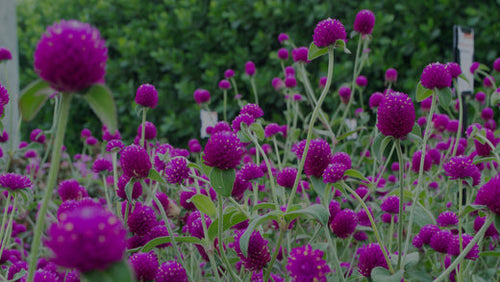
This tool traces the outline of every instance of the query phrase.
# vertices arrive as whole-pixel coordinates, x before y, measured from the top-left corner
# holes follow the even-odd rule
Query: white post
[[[16,7],[16,0],[0,0],[0,46],[8,48],[12,55],[12,60],[4,62],[0,65],[0,83],[6,87],[8,91],[10,100],[5,109],[5,116],[3,120],[4,130],[8,132],[9,136],[9,140],[6,146],[4,146],[4,153],[13,152],[19,142],[19,133],[17,129],[20,120],[18,108],[19,88],[19,66],[18,45],[17,30]]]

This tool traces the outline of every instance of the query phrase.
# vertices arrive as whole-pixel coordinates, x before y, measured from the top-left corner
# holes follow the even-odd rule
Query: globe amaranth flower
[[[481,112],[481,118],[486,121],[487,120],[491,119],[492,118],[493,118],[494,113],[493,109],[489,107],[485,107]]]
[[[0,47],[0,64],[3,61],[11,60],[12,59],[12,55],[10,51],[10,50],[5,47]]]
[[[269,138],[281,132],[281,126],[276,123],[269,123],[264,129],[265,137],[268,138]]]
[[[448,249],[448,245],[453,236],[453,234],[448,230],[439,230],[433,234],[430,240],[429,245],[436,251],[442,253],[447,253]]]
[[[248,181],[260,178],[264,176],[264,173],[257,164],[253,163],[247,163],[240,169],[240,173],[241,173],[244,179]]]
[[[285,88],[285,84],[284,83],[281,79],[282,78],[276,77],[272,79],[272,85],[275,90],[279,92],[280,91],[284,88]]]
[[[85,187],[81,186],[77,180],[73,179],[69,179],[60,182],[57,191],[60,197],[63,202],[70,200],[75,200],[79,201],[80,200],[84,197],[88,196]]]
[[[142,236],[147,234],[153,227],[159,224],[156,218],[154,211],[151,207],[144,205],[139,201],[135,203],[133,210],[129,211],[129,215],[127,220],[127,224],[131,232],[138,235]]]
[[[48,81],[53,89],[63,92],[73,92],[80,91],[102,81],[104,77],[105,73],[106,62],[108,57],[105,41],[101,39],[99,31],[88,24],[73,20],[68,21],[63,20],[48,27],[38,43],[34,55],[34,68],[38,75],[44,80]]]
[[[311,245],[304,246],[293,248],[290,252],[286,268],[289,275],[294,279],[291,281],[326,281],[325,274],[332,272],[326,262],[323,258],[324,254],[322,250],[314,250]]]
[[[412,131],[416,119],[414,105],[411,99],[406,94],[399,92],[393,91],[386,95],[379,105],[377,113],[377,127],[380,131],[380,132],[386,136],[392,136],[395,138],[402,138]]]
[[[188,162],[186,158],[182,157],[176,157],[172,159],[166,164],[165,171],[165,176],[168,183],[173,184],[178,184],[182,183],[183,180],[189,177],[189,174],[190,170],[188,166]]]
[[[154,280],[158,271],[159,262],[157,257],[153,250],[152,252],[145,253],[139,252],[132,255],[128,260],[130,265],[131,265],[135,275],[135,278],[141,281],[150,281]]]
[[[484,92],[480,91],[476,93],[475,96],[475,100],[481,103],[483,103],[485,101],[486,95]]]
[[[167,261],[161,264],[156,275],[155,280],[157,282],[169,282],[173,281],[180,282],[189,282],[188,278],[186,270],[185,270],[181,264],[176,261],[172,260],[171,261]]]
[[[255,122],[255,118],[254,117],[250,115],[245,113],[246,114],[240,114],[233,119],[232,124],[232,130],[236,132],[241,130],[241,124],[244,123],[248,126],[246,127],[248,127]]]
[[[304,171],[307,176],[313,175],[317,177],[321,177],[326,167],[330,164],[332,156],[330,147],[329,143],[325,140],[320,138],[315,139],[311,140],[304,165]],[[302,158],[306,143],[306,140],[302,140],[302,141],[298,143],[294,151],[298,159]]]
[[[133,178],[142,179],[147,177],[152,167],[152,163],[148,154],[144,147],[137,145],[130,145],[121,150],[120,162],[124,175],[129,178]]]
[[[440,231],[439,227],[435,225],[429,224],[424,226],[420,229],[420,231],[418,235],[424,244],[429,244],[432,237],[436,232]]]
[[[363,246],[356,252],[359,254],[358,263],[358,267],[360,274],[366,277],[371,277],[371,271],[376,267],[382,267],[388,269],[388,265],[384,257],[383,252],[380,246],[376,243],[371,243]]]
[[[459,236],[457,235],[453,235],[448,245],[447,253],[450,255],[454,256],[458,256],[460,253],[460,243]],[[475,260],[479,255],[479,249],[477,244],[476,243],[470,251],[469,251],[465,257],[466,259]],[[465,249],[470,242],[472,241],[473,238],[474,237],[468,234],[462,234],[462,249]]]
[[[209,91],[205,89],[196,89],[193,94],[193,96],[197,104],[200,105],[200,104],[209,102],[211,97]],[[234,76],[234,72],[233,70],[233,74]]]
[[[103,158],[99,158],[95,160],[92,166],[92,170],[96,173],[105,172],[110,172],[113,170],[113,166],[111,161],[107,159]]]
[[[483,87],[485,88],[489,88],[493,87],[495,81],[494,77],[490,76],[485,76],[483,80]]]
[[[148,84],[142,84],[137,90],[136,92],[135,101],[138,105],[140,105],[144,107],[153,108],[153,109],[157,106],[158,102],[158,92],[154,85]]]
[[[164,225],[159,225],[155,226],[144,236],[147,242],[159,237],[165,237],[169,236],[168,230],[166,226]],[[172,245],[171,243],[164,243],[156,246],[154,247],[162,249],[168,247]]]
[[[369,105],[371,109],[378,108],[381,102],[384,98],[384,95],[380,92],[373,92],[369,99]]]
[[[118,197],[119,197],[124,200],[127,200],[127,197],[125,189],[127,184],[129,183],[130,179],[124,175],[123,175],[119,177],[117,185],[118,189],[116,192]],[[142,184],[138,181],[133,183],[131,199],[135,199],[139,198],[142,194]]]
[[[224,79],[219,82],[218,87],[221,89],[226,90],[231,88],[231,85],[229,81]]]
[[[356,78],[356,82],[355,80],[357,86],[362,87],[366,87],[368,81],[367,80],[366,76],[360,75]]]
[[[359,33],[363,35],[371,34],[372,33],[375,22],[375,16],[373,12],[369,10],[365,9],[364,9],[357,13],[354,24],[354,30]]]
[[[500,173],[492,178],[480,188],[478,192],[475,200],[475,204],[481,205],[485,205],[493,212],[498,215],[500,215]]]
[[[446,67],[449,71],[451,75],[452,79],[458,78],[457,77],[461,74],[462,74],[461,68],[459,64],[455,62],[448,62],[446,65]]]
[[[344,178],[344,174],[345,172],[348,168],[345,164],[341,163],[330,163],[325,169],[323,173],[323,181],[326,183],[335,183],[343,179]]]
[[[241,142],[235,133],[226,131],[217,132],[211,136],[205,146],[203,159],[206,165],[212,167],[216,167],[220,169],[230,169],[234,168],[240,164],[244,151]]]
[[[234,76],[235,74],[234,70],[232,69],[228,69],[224,72],[224,76],[227,80],[228,79]]]
[[[289,56],[289,52],[288,49],[284,48],[280,48],[277,53],[278,58],[282,60],[288,60]]]
[[[307,63],[311,62],[308,59],[308,48],[306,47],[299,47],[292,50],[292,57],[295,63]]]
[[[94,137],[92,136],[90,137],[85,140],[85,144],[91,146],[93,146],[97,144],[98,142],[98,140]]]
[[[489,227],[487,229],[484,235],[486,237],[498,237],[498,232],[495,227],[494,223],[491,223]],[[483,217],[477,216],[474,222],[474,226],[473,227],[475,232],[478,232],[484,224],[486,219]]]
[[[27,188],[31,188],[32,184],[31,180],[26,176],[14,173],[3,173],[1,174],[0,175],[0,186],[10,191],[14,191]]]
[[[119,152],[125,147],[124,143],[121,140],[116,139],[109,141],[106,145],[106,151],[109,152]]]
[[[248,61],[245,65],[245,71],[247,75],[252,76],[255,74],[256,68],[255,70],[255,65],[252,61]]]
[[[457,156],[451,158],[443,167],[446,173],[450,178],[451,180],[460,179],[464,179],[470,176],[473,180],[473,185],[479,184],[481,175],[479,170],[476,165],[474,165],[471,158],[467,156]]]
[[[293,76],[287,76],[285,79],[284,83],[287,88],[293,88],[297,86],[297,81],[295,77]],[[285,98],[286,99],[290,96],[288,95],[286,95]]]
[[[147,140],[151,140],[157,137],[157,130],[155,126],[152,122],[146,121],[144,124],[144,129],[145,133],[144,133],[146,141]],[[137,135],[140,137],[142,137],[142,130],[143,124],[141,123],[138,128],[137,131]]]
[[[197,153],[201,152],[202,147],[201,146],[201,145],[197,139],[193,138],[188,141],[188,147],[190,152],[193,153]]]
[[[338,20],[329,18],[319,22],[314,30],[313,39],[314,44],[318,47],[326,47],[332,45],[334,45],[337,40],[346,40],[346,33],[344,25]]]
[[[286,188],[293,188],[294,183],[297,175],[297,169],[295,168],[289,167],[285,167],[278,173],[276,177],[278,185],[279,185]]]
[[[343,86],[339,88],[339,95],[342,102],[342,103],[347,104],[349,102],[351,95],[351,91],[349,87]]]
[[[59,218],[59,222],[52,224],[48,230],[48,238],[44,244],[53,251],[52,261],[59,266],[70,268],[76,268],[81,272],[85,272],[93,270],[103,270],[109,267],[113,263],[122,259],[124,255],[126,246],[126,231],[120,220],[110,211],[98,205],[83,206],[63,214]]]
[[[398,214],[399,212],[399,208],[400,200],[398,196],[392,195],[385,198],[380,206],[382,211],[393,214]]]
[[[248,114],[252,116],[252,117],[256,119],[262,117],[264,114],[264,112],[260,106],[256,104],[251,104],[251,103],[242,107],[240,111],[240,114]]]
[[[245,179],[242,173],[238,172],[239,173],[236,173],[235,179],[231,193],[231,196],[237,200],[239,200],[238,201],[242,199],[245,191],[250,190],[251,190],[252,186],[251,182]],[[267,167],[266,170],[267,172]]]
[[[46,140],[46,136],[44,135],[42,130],[40,129],[34,129],[30,134],[30,140],[35,143],[37,143],[44,144]]]
[[[243,234],[243,232],[238,232],[235,238],[234,248],[238,257],[239,257],[246,269],[252,271],[257,271],[263,269],[266,265],[271,259],[270,253],[267,245],[268,241],[264,239],[258,231],[254,230],[251,235],[249,240],[248,247],[247,256],[244,255],[241,249],[240,242],[241,237]]]
[[[439,226],[444,227],[457,225],[459,220],[457,214],[456,214],[453,212],[449,211],[445,211],[440,214],[436,220],[438,225]]]
[[[448,87],[451,87],[452,77],[450,72],[446,65],[436,62],[437,63],[432,63],[426,66],[423,71],[421,77],[421,85],[428,89],[433,89],[435,88],[440,89]]]
[[[356,213],[352,210],[348,209],[344,209],[336,213],[336,214],[330,224],[330,227],[333,233],[340,238],[346,238],[350,236],[355,230],[358,223],[358,218]]]
[[[398,74],[397,70],[393,68],[390,68],[386,70],[385,75],[385,81],[388,82],[396,82],[397,80]]]

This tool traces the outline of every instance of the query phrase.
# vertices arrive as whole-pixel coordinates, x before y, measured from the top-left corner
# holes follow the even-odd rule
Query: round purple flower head
[[[253,163],[246,163],[240,170],[240,172],[245,180],[249,181],[251,180],[260,178],[264,176],[264,173],[257,164]]]
[[[487,143],[481,144],[478,140],[474,139],[474,142],[477,154],[480,156],[489,156],[492,150],[492,148]],[[488,139],[496,148],[497,141],[493,132],[489,129],[485,128],[486,135],[486,139]],[[474,124],[470,126],[467,132],[472,131],[472,127]],[[467,136],[470,136],[469,132]],[[481,129],[480,127],[477,129]]]
[[[460,247],[459,236],[457,235],[453,235],[450,242],[449,241],[447,253],[450,255],[454,256],[458,256],[460,253]],[[474,245],[474,246],[465,257],[467,259],[474,260],[479,257],[479,248],[477,244]],[[465,249],[470,242],[471,242],[473,238],[471,235],[467,234],[463,234],[462,237],[462,248]]]
[[[386,95],[379,105],[377,113],[377,127],[380,131],[380,132],[386,136],[392,136],[395,138],[402,138],[412,131],[416,119],[414,105],[411,99],[406,94],[399,92],[393,91]]]
[[[458,224],[458,217],[454,212],[448,211],[444,211],[446,212],[442,212],[438,217],[436,221],[437,221],[438,226],[444,227],[456,225]]]
[[[297,169],[295,168],[289,167],[285,167],[278,173],[276,177],[278,185],[279,185],[286,188],[293,188],[297,173]]]
[[[256,71],[255,66],[255,65],[252,61],[248,61],[245,65],[245,71],[247,75],[252,76],[254,75]]]
[[[295,63],[309,63],[308,56],[308,48],[306,47],[299,47],[292,50],[292,57]]]
[[[112,212],[98,205],[82,206],[66,213],[61,214],[58,222],[51,225],[48,231],[49,238],[44,244],[53,251],[52,261],[59,266],[70,268],[76,268],[81,272],[85,272],[93,270],[103,270],[109,267],[113,263],[122,259],[125,252],[126,244],[126,231],[121,222]]]
[[[493,212],[498,215],[500,215],[500,173],[492,178],[480,188],[478,192],[475,200],[475,204],[481,205],[485,205]]]
[[[390,68],[386,70],[385,75],[385,80],[388,82],[396,82],[397,80],[398,74],[397,70],[393,68]]]
[[[455,62],[450,62],[446,64],[446,67],[449,71],[451,75],[452,79],[454,79],[456,78],[462,73],[461,68],[459,64]]]
[[[46,137],[41,129],[35,129],[31,132],[30,136],[30,140],[33,142],[43,144],[45,143]]]
[[[38,75],[43,79],[49,82],[54,89],[63,92],[74,92],[82,90],[89,87],[94,84],[103,81],[105,73],[106,62],[108,57],[105,41],[101,39],[99,31],[88,24],[73,20],[68,21],[63,20],[48,27],[38,43],[34,55],[34,68]]]
[[[228,69],[224,72],[224,76],[227,80],[228,79],[234,76],[235,74],[234,70],[230,69]],[[196,97],[195,98],[196,100]]]
[[[430,224],[423,226],[420,230],[420,231],[418,235],[423,243],[425,244],[429,244],[431,239],[436,232],[440,231],[440,229],[438,226]]]
[[[189,173],[190,169],[188,167],[188,161],[183,157],[175,157],[168,162],[165,168],[165,176],[168,183],[173,184],[178,184],[182,183],[183,180],[189,177]]]
[[[479,68],[480,64],[479,62],[473,62],[471,65],[470,69],[469,69],[472,74],[475,74],[476,70]]]
[[[278,36],[278,40],[281,44],[282,43],[285,41],[289,40],[289,38],[288,34],[284,33],[280,33]]]
[[[398,214],[399,212],[399,208],[400,200],[398,196],[393,195],[385,198],[380,206],[382,211],[393,214]]]
[[[281,132],[281,127],[276,123],[271,123],[267,125],[264,130],[266,139],[267,138],[269,138]]]
[[[230,169],[234,168],[240,164],[244,151],[241,142],[235,133],[225,131],[221,132],[218,132],[212,135],[206,144],[205,147],[203,159],[206,165],[212,167],[216,167],[220,169]]]
[[[138,105],[140,105],[144,107],[153,108],[153,109],[157,106],[158,102],[158,92],[154,85],[148,84],[142,84],[137,90],[136,92],[135,101]]]
[[[304,167],[304,171],[307,176],[313,175],[317,177],[321,177],[325,169],[331,161],[332,156],[331,151],[330,145],[327,141],[320,138],[315,139],[311,140],[305,162]],[[303,140],[296,145],[294,152],[299,160],[301,159],[304,151],[306,140]]]
[[[145,138],[146,140],[150,140],[156,138],[157,134],[157,130],[155,126],[152,122],[146,121],[145,124]],[[137,134],[140,138],[142,134],[142,128],[143,124],[141,123],[138,128],[137,130]]]
[[[345,104],[347,104],[348,103],[351,96],[351,91],[349,87],[343,86],[339,88],[339,92],[338,92],[342,102]]]
[[[378,108],[381,102],[384,98],[384,95],[380,92],[375,92],[370,96],[369,101],[369,105],[371,109]]]
[[[130,211],[129,216],[127,220],[127,224],[131,232],[138,235],[146,235],[152,228],[158,224],[154,210],[150,207],[142,204],[141,202],[137,201],[132,211]]]
[[[227,131],[231,132],[230,131],[232,130],[228,123],[225,121],[220,121],[215,125],[211,134],[213,135],[214,134],[218,132]]]
[[[279,92],[280,91],[281,91],[285,86],[284,82],[278,77],[276,77],[272,79],[272,85],[275,90]]]
[[[321,76],[323,77],[320,77],[319,81],[319,85],[318,85],[320,89],[324,89],[326,85],[327,79],[327,77],[325,76]]]
[[[376,267],[382,267],[388,269],[388,266],[383,254],[381,247],[376,243],[372,243],[367,245],[363,245],[358,251],[359,256],[358,265],[359,272],[366,277],[371,277],[371,271]]]
[[[218,87],[221,89],[226,90],[231,88],[231,85],[229,81],[224,79],[219,82]]]
[[[290,252],[286,268],[290,277],[292,277],[294,281],[326,281],[325,274],[332,272],[324,259],[323,260],[324,253],[320,250],[313,250],[311,245],[307,245],[305,246],[293,248]]]
[[[250,237],[248,246],[248,250],[247,257],[243,254],[240,247],[240,242],[241,236],[244,233],[242,232],[237,233],[234,246],[237,256],[238,256],[247,270],[253,271],[262,270],[271,259],[270,253],[267,245],[268,241],[263,238],[261,234],[257,231],[253,231]]]
[[[285,75],[286,77],[290,76],[294,76],[295,74],[295,70],[292,66],[288,66],[286,67],[285,68]]]
[[[157,282],[173,282],[171,281],[180,282],[188,282],[187,272],[186,271],[181,264],[176,261],[172,260],[171,261],[167,261],[161,264],[156,275],[155,280]]]
[[[332,45],[334,45],[337,40],[346,40],[346,33],[344,25],[338,20],[329,18],[319,22],[314,30],[313,39],[314,44],[318,47],[326,47]]]
[[[476,93],[475,96],[475,100],[482,103],[485,101],[486,95],[484,92],[480,91]]]
[[[494,113],[493,109],[489,108],[490,107],[486,107],[482,110],[481,114],[481,118],[486,121],[492,118],[493,118]]]
[[[193,95],[196,102],[199,105],[203,103],[209,102],[210,98],[210,94],[208,90],[204,89],[196,89]],[[233,74],[234,76],[234,71]]]
[[[116,139],[112,139],[114,140],[109,141],[107,145],[106,146],[106,151],[109,152],[120,152],[124,147],[124,143],[120,140]]]
[[[201,152],[201,146],[198,140],[193,138],[188,141],[188,146],[191,153],[197,153]]]
[[[113,166],[111,162],[111,161],[108,160],[103,158],[99,158],[95,160],[93,164],[92,169],[95,173],[106,172],[106,171],[110,172],[113,170]]]
[[[473,164],[472,159],[467,156],[457,156],[451,158],[448,162],[443,165],[444,170],[451,180],[459,179],[463,179],[469,177],[473,178],[476,174],[480,173],[478,168]],[[476,185],[479,183],[475,184]]]
[[[139,252],[132,255],[128,260],[135,274],[136,279],[143,281],[150,281],[154,280],[158,271],[158,259],[154,251],[147,253],[143,253]]]
[[[373,12],[369,10],[365,9],[357,13],[354,24],[354,30],[359,33],[363,35],[370,34],[372,33],[375,22],[375,16]]]
[[[31,188],[32,184],[31,180],[26,176],[14,173],[4,173],[0,174],[0,187],[2,187],[8,190],[13,191],[27,188]]]
[[[12,59],[12,55],[9,49],[8,49],[4,47],[0,47],[0,62],[10,60]]]
[[[286,77],[284,82],[286,87],[288,88],[292,88],[297,86],[297,81],[295,77],[293,76],[288,76]],[[289,97],[287,96],[289,95],[285,96],[285,98]]]
[[[421,85],[428,89],[433,89],[435,88],[440,89],[448,87],[451,87],[452,77],[450,72],[447,68],[445,64],[437,63],[432,63],[426,66],[423,71],[421,77]]]
[[[498,237],[498,232],[495,227],[494,223],[491,223],[489,227],[487,229],[484,235],[486,237]],[[474,222],[474,227],[473,227],[475,232],[478,232],[485,222],[485,217],[483,217],[477,216]]]
[[[496,72],[500,72],[500,57],[496,59],[493,64],[493,68]]]
[[[282,60],[288,60],[289,56],[289,52],[288,49],[284,48],[280,48],[277,53],[278,58]]]
[[[0,143],[4,143],[8,141],[9,139],[9,135],[7,131],[2,131],[4,132],[0,132]],[[0,87],[1,89],[1,84]]]
[[[422,154],[422,151],[418,150],[413,154],[412,161],[412,171],[415,171],[413,172],[418,173],[419,172]],[[424,158],[423,172],[424,171],[428,171],[431,169],[432,165],[432,160],[429,154],[427,152]]]
[[[338,212],[333,219],[330,225],[333,233],[340,238],[346,238],[350,236],[355,230],[358,222],[357,213],[349,209],[345,209]]]
[[[485,88],[489,88],[493,87],[493,85],[495,81],[494,77],[490,76],[486,76],[485,78],[484,76],[483,83],[483,87]]]
[[[331,163],[341,163],[345,165],[348,169],[351,169],[352,167],[350,155],[344,152],[337,152],[333,154],[331,161]]]
[[[356,85],[362,87],[366,87],[367,83],[367,79],[366,76],[360,75],[356,78]]]
[[[131,145],[124,148],[121,152],[120,162],[124,175],[129,178],[134,178],[141,179],[146,178],[149,174],[150,169],[152,168],[152,164],[149,156],[147,152],[142,146],[136,145]]]
[[[343,179],[344,175],[344,173],[348,168],[345,164],[341,163],[330,163],[325,169],[323,173],[323,181],[326,183],[335,183]]]
[[[429,245],[436,251],[442,253],[447,253],[448,247],[448,245],[453,236],[453,234],[448,230],[440,230],[433,234],[433,235],[430,240]]]
[[[237,132],[241,130],[241,124],[244,123],[248,126],[247,127],[254,123],[255,122],[255,118],[248,114],[238,114],[240,115],[236,116],[232,122],[232,127],[233,131]]]
[[[264,114],[264,112],[260,106],[256,104],[248,104],[244,106],[243,106],[240,111],[240,114],[248,114],[252,116],[252,117],[256,119],[262,117]]]
[[[80,200],[84,197],[88,195],[84,187],[79,184],[77,180],[73,179],[69,179],[60,182],[58,188],[58,193],[62,201],[64,202],[68,200],[75,200],[79,201]]]
[[[123,175],[119,177],[117,185],[118,189],[116,192],[118,197],[125,200],[127,199],[125,188],[128,183],[131,179]],[[133,184],[132,193],[132,199],[136,199],[140,197],[142,194],[142,186],[140,182],[136,182]]]

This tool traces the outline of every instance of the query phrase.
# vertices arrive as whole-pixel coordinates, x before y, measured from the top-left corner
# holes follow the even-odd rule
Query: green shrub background
[[[134,110],[135,91],[141,83],[152,83],[159,91],[159,106],[148,114],[148,119],[156,124],[161,140],[183,148],[191,137],[199,137],[199,109],[191,96],[196,88],[207,88],[212,96],[211,108],[220,104],[222,93],[216,87],[228,68],[234,68],[239,89],[244,98],[253,101],[248,80],[244,74],[244,63],[251,59],[257,66],[256,79],[260,102],[265,111],[265,119],[282,123],[283,99],[271,86],[271,79],[282,74],[276,51],[281,47],[277,39],[279,32],[288,33],[297,46],[309,46],[316,23],[328,17],[341,19],[350,35],[356,13],[362,9],[370,9],[376,14],[376,22],[371,45],[371,65],[366,67],[362,73],[370,79],[365,95],[382,90],[384,73],[387,68],[394,67],[399,71],[399,80],[396,89],[412,94],[424,66],[435,61],[452,61],[453,24],[473,27],[475,31],[475,59],[491,67],[494,59],[500,56],[500,23],[497,12],[500,7],[500,0],[476,2],[449,0],[400,1],[396,0],[380,1],[297,1],[275,0],[262,1],[240,0],[17,0],[21,88],[38,77],[33,69],[33,53],[40,36],[47,26],[62,19],[76,19],[90,23],[99,29],[109,48],[106,81],[112,90],[117,104],[120,130],[125,140],[133,140],[140,121]],[[77,100],[73,103],[66,143],[72,153],[79,150],[79,134],[82,128],[90,128],[96,137],[101,138],[100,122],[85,104]],[[333,91],[351,79],[354,56],[337,52]],[[24,141],[33,128],[50,129],[52,110],[48,103],[42,110],[36,120],[22,126]],[[326,73],[326,59],[322,58],[307,65],[311,81],[315,87],[320,76]],[[333,95],[329,96],[324,106],[327,111],[334,111],[337,105]],[[237,104],[231,99],[230,118],[237,112]],[[356,43],[348,42],[348,48],[355,52]]]

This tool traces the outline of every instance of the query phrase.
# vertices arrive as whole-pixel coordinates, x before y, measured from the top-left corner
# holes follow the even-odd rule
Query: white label
[[[356,119],[346,119],[345,122],[346,125],[350,132],[356,129],[357,127],[357,123]],[[346,137],[347,140],[353,140],[358,138],[358,133],[356,132]]]
[[[471,29],[469,33],[465,33],[459,26],[457,33],[458,38],[457,46],[459,53],[459,60],[462,73],[467,79],[469,82],[458,77],[457,83],[457,87],[461,93],[466,92],[474,93],[474,75],[470,72],[470,68],[473,62],[474,46],[474,31]]]
[[[209,136],[206,132],[207,127],[211,126],[215,126],[218,120],[218,116],[217,112],[213,111],[200,110],[201,127],[201,131],[200,132],[201,138],[208,138]]]

